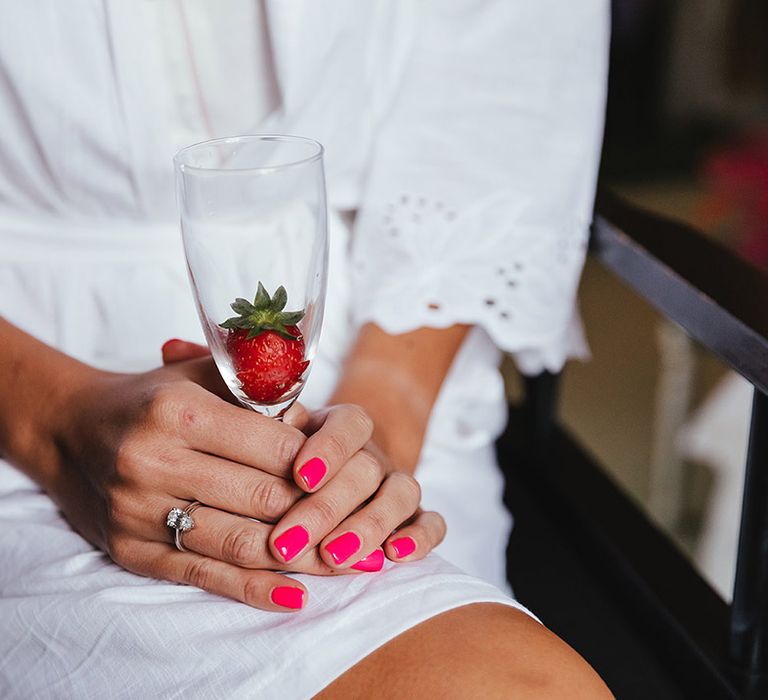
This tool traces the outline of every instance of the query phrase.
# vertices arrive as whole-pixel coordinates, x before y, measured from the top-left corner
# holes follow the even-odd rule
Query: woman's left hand
[[[287,511],[274,527],[269,542],[274,555],[287,563],[298,561],[317,544],[323,561],[333,568],[344,569],[354,565],[373,571],[382,568],[384,556],[396,562],[420,560],[443,540],[445,533],[445,522],[439,514],[420,510],[421,488],[413,477],[395,469],[385,454],[372,442],[373,423],[361,407],[343,403],[308,414],[300,427],[309,437],[297,455],[294,465],[294,479],[298,486],[308,494]],[[163,359],[166,364],[198,358],[208,354],[207,348],[182,341],[170,341],[163,346]],[[206,387],[219,392],[222,387]]]
[[[310,495],[295,503],[276,525],[270,539],[273,552],[284,560],[299,556],[302,550],[294,554],[289,544],[305,532],[323,533],[323,537],[310,538],[306,546],[318,545],[321,556],[328,565],[341,570],[382,549],[392,561],[412,561],[422,558],[441,542],[445,534],[445,523],[438,513],[420,511],[421,488],[412,476],[394,469],[390,460],[372,441],[373,424],[363,409],[357,405],[341,404],[311,413],[303,431],[309,436],[297,456],[294,468],[295,482]],[[381,554],[375,555],[374,559],[383,562]]]

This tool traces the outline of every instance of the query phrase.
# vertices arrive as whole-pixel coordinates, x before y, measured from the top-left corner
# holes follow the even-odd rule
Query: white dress
[[[585,249],[599,153],[607,60],[607,1],[379,0],[220,0],[215,4],[202,0],[39,0],[30,3],[0,0],[0,315],[64,351],[102,368],[138,370],[158,365],[160,345],[169,337],[201,338],[185,273],[172,190],[171,156],[183,144],[235,133],[294,133],[315,137],[325,145],[331,229],[330,290],[319,354],[302,401],[321,406],[333,387],[357,325],[372,320],[390,332],[464,322],[476,325],[454,363],[435,406],[417,473],[427,506],[445,514],[449,534],[438,553],[417,564],[388,566],[381,574],[331,579],[300,576],[311,592],[307,609],[296,615],[269,614],[189,588],[142,578],[121,570],[70,530],[46,495],[11,466],[0,462],[0,697],[310,697],[367,654],[408,627],[450,608],[477,601],[515,602],[504,594],[504,550],[512,521],[500,502],[502,485],[492,446],[505,421],[504,387],[497,368],[501,350],[513,352],[522,370],[558,369],[567,357],[585,352],[573,303]],[[347,211],[358,211],[353,227],[345,225]]]

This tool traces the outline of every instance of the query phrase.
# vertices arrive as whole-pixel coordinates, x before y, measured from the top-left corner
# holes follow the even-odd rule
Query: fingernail
[[[309,542],[309,533],[302,525],[296,525],[287,530],[274,540],[275,547],[285,562],[288,562],[296,556]]]
[[[382,549],[378,549],[373,552],[359,561],[350,568],[367,572],[378,572],[383,568],[384,560],[384,553]]]
[[[301,609],[304,604],[304,599],[305,593],[303,589],[297,587],[285,586],[282,586],[272,589],[270,596],[273,603],[280,606],[291,609]]]
[[[308,489],[312,490],[320,482],[327,472],[327,466],[321,458],[315,457],[305,463],[298,471],[299,474],[306,484]]]
[[[406,536],[392,541],[390,543],[394,550],[397,557],[400,558],[404,558],[413,553],[416,549],[416,542],[410,537]]]
[[[325,548],[331,555],[334,561],[337,565],[343,563],[360,549],[362,543],[359,537],[353,532],[347,532],[332,540]]]
[[[169,345],[173,343],[182,342],[181,340],[176,338],[174,338],[167,340],[161,347],[161,352],[165,350]]]

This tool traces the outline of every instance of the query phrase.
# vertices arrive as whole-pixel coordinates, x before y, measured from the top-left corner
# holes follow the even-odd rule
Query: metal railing
[[[527,380],[522,434],[527,441],[528,468],[538,490],[552,499],[572,527],[581,532],[582,551],[619,591],[625,607],[662,655],[670,656],[683,683],[697,698],[768,698],[768,277],[727,249],[688,226],[632,207],[608,192],[598,194],[590,254],[656,308],[753,385],[754,396],[733,601],[728,607],[692,566],[556,422],[558,377],[546,374]]]

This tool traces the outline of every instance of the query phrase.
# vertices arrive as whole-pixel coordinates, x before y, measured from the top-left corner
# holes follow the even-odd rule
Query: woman
[[[605,3],[529,2],[280,2],[174,3],[82,2],[75,8],[50,1],[6,9],[0,40],[2,105],[0,312],[11,322],[81,362],[43,345],[10,324],[2,325],[2,450],[27,476],[3,464],[0,474],[3,613],[7,694],[164,696],[174,694],[279,697],[332,693],[436,692],[444,656],[460,692],[487,682],[487,691],[597,696],[604,691],[587,667],[497,589],[426,555],[443,537],[443,521],[435,513],[417,511],[420,496],[409,473],[416,469],[425,507],[442,512],[450,527],[439,552],[466,571],[504,587],[503,552],[509,529],[491,444],[505,421],[498,349],[514,352],[522,369],[555,368],[581,347],[571,311],[593,196],[605,78]],[[177,147],[212,136],[255,131],[306,134],[325,143],[331,217],[331,261],[327,319],[315,368],[301,399],[317,410],[281,426],[222,402],[210,363],[179,342],[165,346],[166,368],[130,376],[125,371],[151,369],[163,340],[199,336],[176,234],[170,158]],[[291,619],[131,574],[109,563],[59,517],[54,500],[74,529],[132,572],[194,585],[271,611],[301,608]],[[162,522],[169,508],[203,501],[179,552]],[[351,529],[361,543],[341,562],[327,546]],[[315,457],[324,465],[320,480],[309,484],[300,471]],[[351,567],[375,568],[380,545],[391,562],[381,572],[363,574]],[[499,669],[485,656],[509,651],[512,668]],[[232,512],[277,524],[247,525]],[[374,493],[365,521],[354,511]],[[461,623],[463,640],[444,634]],[[309,537],[287,537],[299,524]],[[288,579],[273,570],[304,572]]]

